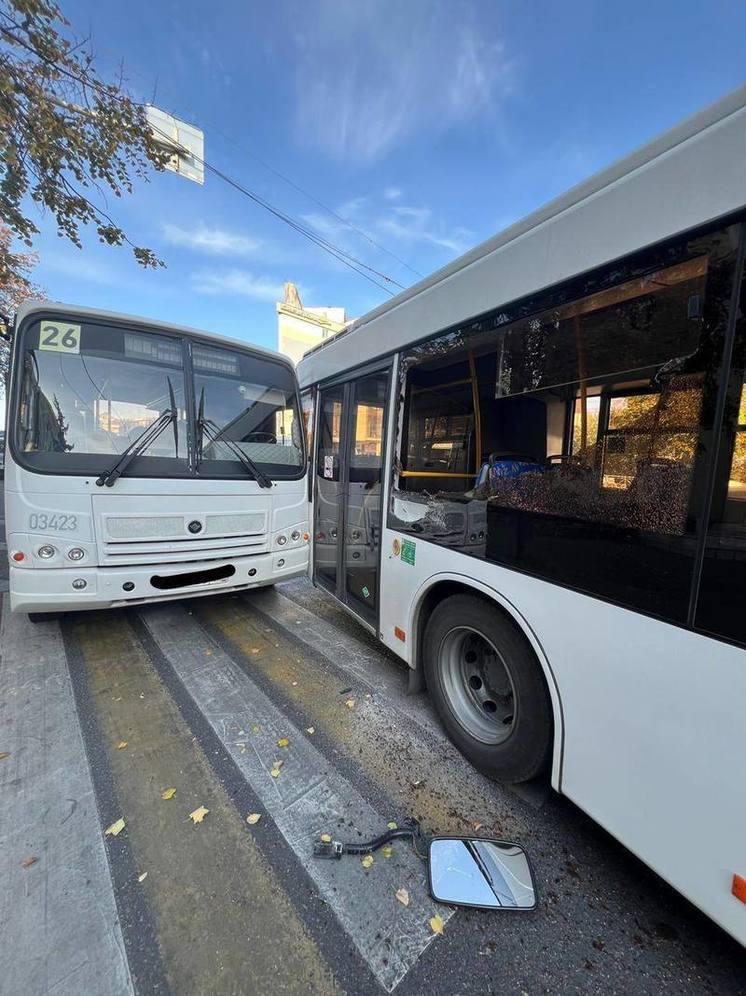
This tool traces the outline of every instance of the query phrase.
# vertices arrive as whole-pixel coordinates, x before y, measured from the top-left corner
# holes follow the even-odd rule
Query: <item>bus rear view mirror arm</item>
[[[392,829],[369,841],[362,843],[346,843],[330,839],[314,843],[313,856],[338,860],[345,854],[368,855],[396,839],[410,839],[416,854],[428,863],[429,890],[432,899],[443,904],[482,909],[525,911],[535,910],[537,905],[535,881],[528,855],[518,843],[489,838],[425,836],[414,822],[404,827]]]

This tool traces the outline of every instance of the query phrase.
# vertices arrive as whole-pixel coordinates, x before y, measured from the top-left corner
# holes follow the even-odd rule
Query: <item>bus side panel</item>
[[[564,723],[564,748],[560,789],[646,863],[740,941],[746,944],[746,906],[730,893],[734,873],[746,876],[746,794],[743,790],[746,726],[736,704],[746,701],[746,653],[740,649],[572,591],[386,529],[383,543],[381,636],[387,645],[402,656],[411,657],[413,595],[434,576],[447,571],[497,591],[527,622],[544,653],[559,686]],[[405,558],[394,553],[394,540],[412,543]],[[394,626],[406,630],[406,647],[394,634]]]

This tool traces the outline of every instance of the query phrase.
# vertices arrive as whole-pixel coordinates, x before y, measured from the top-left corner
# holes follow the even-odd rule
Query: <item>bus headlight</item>
[[[52,545],[46,544],[39,547],[37,551],[38,557],[42,559],[50,559],[54,557],[57,551]]]
[[[297,542],[301,539],[301,534],[299,530],[295,529],[291,534],[291,539],[293,542]]]
[[[73,548],[68,551],[67,555],[70,560],[75,561],[79,561],[84,558],[85,554],[84,550],[80,548]]]
[[[287,543],[287,537],[283,534],[282,534],[278,536],[276,541],[278,545],[283,546]]]
[[[80,578],[72,580],[72,585],[73,589],[77,590],[81,590],[87,587],[87,580]]]

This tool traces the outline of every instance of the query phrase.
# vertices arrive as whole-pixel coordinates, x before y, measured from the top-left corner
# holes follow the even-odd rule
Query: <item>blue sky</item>
[[[674,3],[507,0],[280,0],[271,4],[229,0],[220,3],[62,0],[63,10],[78,33],[90,33],[101,71],[112,74],[123,59],[129,91],[199,125],[205,130],[207,159],[266,199],[405,286],[429,272],[743,82],[746,6],[741,2],[678,0]],[[275,301],[285,280],[295,280],[307,305],[339,305],[359,316],[386,298],[386,293],[332,259],[211,175],[203,187],[164,173],[122,202],[110,197],[108,207],[135,243],[151,246],[168,262],[167,270],[143,271],[125,249],[106,248],[88,236],[82,253],[58,238],[47,218],[36,246],[41,258],[36,277],[52,298],[188,324],[270,346],[276,343]],[[261,164],[267,163],[359,228],[409,266],[384,253]]]

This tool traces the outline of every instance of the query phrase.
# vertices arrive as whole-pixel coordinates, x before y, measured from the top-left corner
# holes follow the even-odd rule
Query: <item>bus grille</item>
[[[175,563],[214,559],[223,559],[262,553],[268,549],[267,514],[262,511],[245,513],[212,513],[204,515],[176,515],[133,516],[103,515],[101,524],[104,537],[102,544],[102,566]],[[189,524],[197,522],[200,527],[196,532],[190,531]]]

